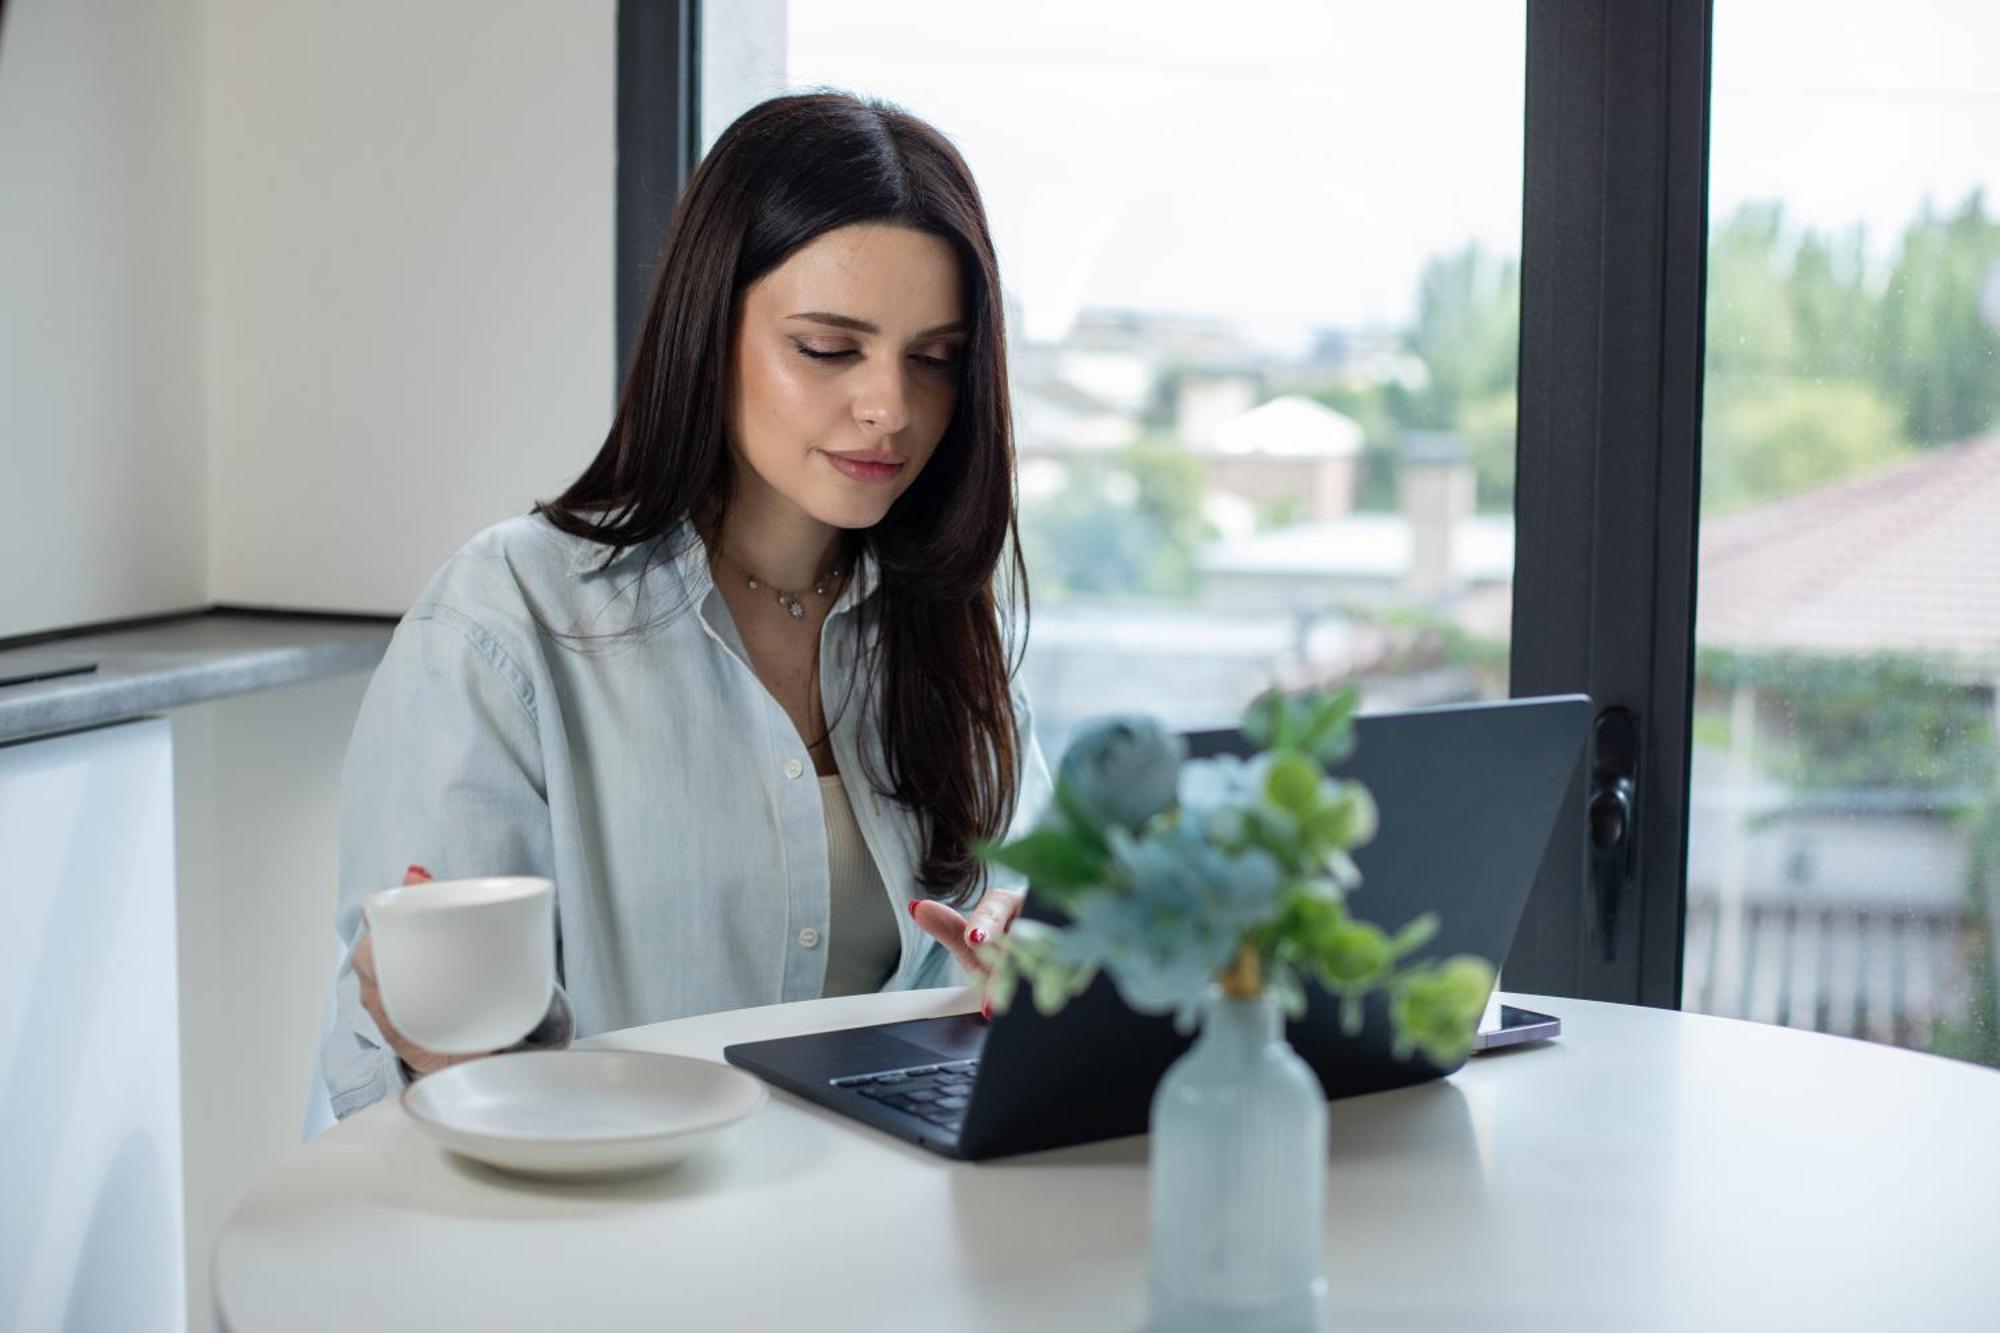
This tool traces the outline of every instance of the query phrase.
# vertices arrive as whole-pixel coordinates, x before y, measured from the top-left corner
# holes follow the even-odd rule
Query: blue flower
[[[1061,764],[1060,779],[1068,794],[1095,820],[1115,828],[1138,830],[1152,817],[1173,807],[1180,767],[1186,752],[1184,740],[1149,716],[1103,718],[1086,725],[1068,747]]]
[[[1181,824],[1155,829],[1140,839],[1114,828],[1109,835],[1115,884],[1078,897],[1059,952],[1064,963],[1076,967],[1100,967],[1109,973],[1128,1006],[1143,1012],[1177,1011],[1183,1018],[1191,1016],[1209,985],[1232,960],[1246,932],[1266,923],[1276,915],[1283,876],[1276,859],[1258,848],[1232,853],[1207,845],[1198,829]]]
[[[1235,754],[1188,761],[1180,767],[1177,802],[1182,824],[1197,829],[1217,844],[1230,845],[1242,842],[1249,832],[1248,813],[1258,802],[1270,761],[1264,755],[1247,762]]]

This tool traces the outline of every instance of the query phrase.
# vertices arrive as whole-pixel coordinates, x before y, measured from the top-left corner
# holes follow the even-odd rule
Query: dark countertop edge
[[[80,656],[98,658],[99,671],[0,691],[0,746],[100,726],[180,707],[372,669],[382,659],[398,617],[285,611],[224,605],[201,610],[0,640],[0,662],[17,649],[57,650],[74,642]],[[257,626],[262,642],[252,645],[191,644],[176,650],[170,642],[174,629],[206,622]],[[120,652],[139,654],[171,653],[184,659],[169,665],[117,666]]]

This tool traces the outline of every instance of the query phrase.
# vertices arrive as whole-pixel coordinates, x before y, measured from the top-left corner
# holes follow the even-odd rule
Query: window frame
[[[616,145],[614,279],[615,356],[613,394],[615,403],[630,367],[632,350],[645,310],[660,249],[675,206],[699,157],[700,49],[700,0],[619,0],[616,18]]]
[[[1698,516],[1712,0],[1528,0],[1516,517],[1510,692],[1514,697],[1579,692],[1637,716],[1640,740],[1631,829],[1634,852],[1608,959],[1595,923],[1582,818],[1555,837],[1503,971],[1510,989],[1678,1008],[1682,967]],[[618,7],[617,366],[622,382],[666,223],[699,154],[700,0],[621,0]],[[1592,764],[1576,773],[1570,808],[1583,811]]]
[[[1504,970],[1510,989],[1678,1008],[1681,990],[1698,526],[1712,10],[1709,0],[1529,0],[1515,575],[1510,675],[1512,695],[1587,692],[1600,709],[1628,708],[1639,722],[1630,867],[1608,956],[1598,930],[1583,828],[1550,852]],[[1572,795],[1587,800],[1592,776],[1580,771]]]

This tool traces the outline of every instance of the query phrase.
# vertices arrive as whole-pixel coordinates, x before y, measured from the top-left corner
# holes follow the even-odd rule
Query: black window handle
[[[1637,716],[1628,707],[1616,706],[1600,711],[1594,724],[1592,781],[1587,810],[1590,843],[1592,894],[1596,915],[1596,932],[1605,962],[1616,957],[1618,914],[1636,867],[1634,822],[1640,734]]]

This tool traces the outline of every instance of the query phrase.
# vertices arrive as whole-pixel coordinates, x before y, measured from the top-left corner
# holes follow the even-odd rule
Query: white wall
[[[0,637],[223,602],[400,612],[443,558],[472,532],[558,490],[590,459],[608,424],[612,387],[616,9],[611,0],[430,0],[414,6],[383,0],[10,0],[0,36],[0,510]]]
[[[401,612],[444,558],[473,532],[560,490],[592,457],[608,426],[614,386],[615,5],[609,0],[474,0],[208,1],[208,305],[211,595],[221,602]]]
[[[202,18],[198,0],[8,0],[0,33],[0,638],[64,626],[186,608],[206,602],[203,473]]]

